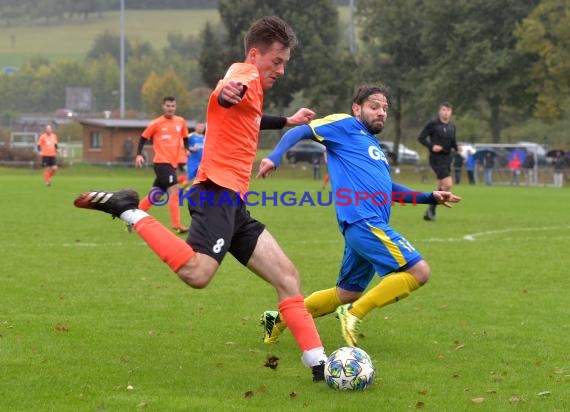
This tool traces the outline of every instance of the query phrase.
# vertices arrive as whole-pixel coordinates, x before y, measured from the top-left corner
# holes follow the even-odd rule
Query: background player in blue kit
[[[194,132],[189,135],[189,148],[190,154],[188,158],[186,166],[187,180],[191,184],[193,180],[196,176],[202,157],[204,144],[205,134],[205,123],[197,123]]]
[[[312,139],[326,145],[328,165],[339,228],[345,239],[344,254],[336,286],[330,289],[317,291],[305,299],[305,304],[312,317],[319,317],[336,311],[340,321],[344,339],[349,346],[356,346],[361,319],[372,310],[401,300],[427,282],[430,276],[430,268],[416,249],[401,235],[389,226],[392,201],[385,201],[381,195],[389,196],[396,195],[406,203],[442,204],[448,207],[462,199],[448,191],[418,192],[392,182],[389,164],[374,135],[381,132],[386,122],[388,106],[387,91],[384,87],[365,85],[357,88],[353,96],[352,110],[354,115],[335,114],[289,130],[283,137],[272,153],[261,162],[258,177],[265,177],[278,167],[285,152],[302,139]],[[277,311],[266,311],[262,316],[266,343],[276,343],[280,332],[286,328]],[[382,279],[380,283],[369,291],[363,294],[376,272]],[[354,201],[346,202],[346,193],[355,193]],[[343,201],[339,202],[335,194],[343,193]]]

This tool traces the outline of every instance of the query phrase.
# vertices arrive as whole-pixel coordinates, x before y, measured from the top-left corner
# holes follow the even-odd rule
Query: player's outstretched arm
[[[296,126],[310,123],[314,118],[315,112],[307,108],[300,108],[296,113],[289,117],[287,117],[287,121],[286,126]]]
[[[306,125],[302,125],[291,129],[286,132],[272,152],[260,163],[260,169],[256,176],[258,178],[260,177],[265,178],[280,165],[282,158],[286,152],[302,139],[309,139],[313,137],[312,129]]]
[[[435,191],[433,192],[432,192],[435,199],[437,203],[449,208],[453,207],[452,206],[452,203],[457,203],[461,201],[462,199],[461,197],[453,194],[453,193],[446,191]]]
[[[289,117],[266,115],[268,114],[263,114],[260,123],[260,130],[280,130],[287,126],[289,127],[301,125],[310,123],[313,119],[315,114],[312,110],[305,108],[300,108],[296,113]]]

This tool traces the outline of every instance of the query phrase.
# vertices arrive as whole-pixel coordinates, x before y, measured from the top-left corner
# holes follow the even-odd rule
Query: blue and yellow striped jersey
[[[388,161],[377,140],[357,118],[346,114],[335,114],[314,121],[309,124],[314,139],[325,145],[327,150],[328,170],[330,176],[337,216],[340,225],[352,223],[362,219],[377,216],[382,218],[387,224],[390,218],[391,206],[392,180]]]

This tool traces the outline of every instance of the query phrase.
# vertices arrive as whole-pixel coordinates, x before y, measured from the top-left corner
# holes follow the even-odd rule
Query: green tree
[[[120,36],[106,30],[95,38],[93,45],[87,55],[87,59],[97,59],[107,54],[113,56],[118,63],[120,60]],[[125,39],[125,61],[128,61],[128,57],[131,53],[132,47],[128,39]]]
[[[208,101],[212,90],[210,88],[203,87],[190,90],[189,95],[189,110],[187,113],[188,119],[193,119],[204,122],[206,118],[206,110]]]
[[[53,73],[48,88],[48,95],[50,99],[49,105],[53,110],[65,107],[65,97],[66,87],[89,87],[90,85],[86,75],[86,65],[89,63],[81,62],[70,62],[64,61],[54,66]]]
[[[348,48],[344,50],[332,50],[323,46],[321,37],[315,36],[304,50],[305,54],[311,61],[322,62],[335,62],[334,64],[326,65],[320,65],[312,69],[311,76],[307,76],[305,87],[302,88],[303,94],[303,105],[316,110],[318,114],[323,116],[332,113],[343,112],[350,113],[350,101],[356,79],[357,69],[357,65],[350,54]]]
[[[42,0],[37,2],[31,10],[30,16],[33,18],[40,18],[44,19],[48,25],[52,20],[57,18],[62,19],[65,11],[64,4],[66,3],[59,0]]]
[[[345,57],[337,48],[339,32],[337,8],[332,0],[314,0],[308,8],[305,0],[284,0],[277,2],[269,0],[220,0],[219,9],[222,23],[226,31],[226,39],[223,45],[224,68],[232,61],[244,61],[245,53],[243,46],[243,39],[247,30],[253,21],[265,15],[278,15],[290,24],[296,33],[299,41],[299,47],[292,53],[292,57],[287,67],[285,79],[279,81],[267,95],[267,101],[272,102],[279,112],[290,104],[296,92],[303,90],[307,96],[312,95],[310,85],[316,84],[318,79],[327,77],[326,73],[336,65],[344,66],[345,62],[340,60]],[[336,87],[340,89],[346,89],[350,73],[339,73],[340,77],[335,78],[329,85],[330,90]],[[312,42],[320,45],[319,51],[311,47]]]
[[[570,93],[570,0],[542,0],[538,6],[521,23],[517,25],[516,34],[518,41],[517,47],[521,52],[532,55],[533,59],[530,90],[536,95],[535,112],[536,117],[545,120],[551,120],[560,119],[564,112],[563,107],[567,104]]]
[[[416,74],[425,65],[427,60],[420,45],[424,16],[421,10],[423,1],[419,0],[404,0],[396,2],[389,0],[361,0],[358,5],[357,15],[361,30],[361,44],[359,58],[362,62],[362,78],[370,82],[387,84],[390,89],[390,112],[394,119],[394,143],[397,148],[403,139],[402,127],[406,100],[414,98],[417,94],[417,85]],[[394,155],[397,164],[397,150]]]
[[[186,37],[179,33],[173,33],[171,32],[167,34],[168,47],[174,50],[178,53],[185,58],[190,59],[198,59],[200,52],[200,41],[194,36],[190,35]]]
[[[537,0],[522,2],[515,0],[444,0],[424,2],[423,13],[431,18],[425,19],[421,47],[429,58],[429,62],[421,73],[423,95],[431,99],[430,107],[434,108],[441,100],[449,100],[459,109],[467,110],[482,107],[481,113],[486,115],[490,126],[492,142],[499,142],[506,112],[514,107],[526,108],[529,97],[527,93],[529,60],[516,51],[515,27],[535,6]]]
[[[72,0],[69,4],[69,12],[70,16],[77,15],[82,16],[84,20],[88,20],[91,14],[98,14],[100,18],[103,11],[110,9],[113,2],[110,0]]]
[[[225,67],[223,63],[223,53],[218,35],[214,30],[210,22],[207,22],[200,36],[202,46],[199,59],[199,64],[201,75],[201,77],[208,87],[214,88],[218,81],[223,77]]]
[[[145,106],[143,101],[141,92],[145,83],[150,75],[157,59],[153,54],[140,57],[134,57],[130,59],[125,69],[125,102],[127,107],[131,109],[142,110]]]
[[[120,87],[119,82],[119,66],[113,57],[108,54],[97,60],[92,60],[85,67],[86,77],[92,91],[92,96],[95,103],[93,109],[98,111],[109,110],[118,110],[120,102],[118,92]]]

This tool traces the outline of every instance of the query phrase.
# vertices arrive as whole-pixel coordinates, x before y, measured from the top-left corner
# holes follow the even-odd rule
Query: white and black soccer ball
[[[340,390],[362,390],[371,385],[374,379],[376,370],[369,355],[364,350],[354,347],[343,347],[331,353],[326,362],[324,374],[328,386],[333,389]]]

